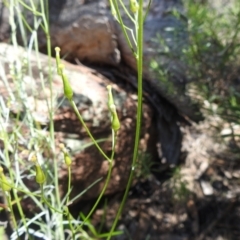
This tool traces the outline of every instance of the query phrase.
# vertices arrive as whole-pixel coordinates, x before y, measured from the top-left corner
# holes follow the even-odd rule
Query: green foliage
[[[27,58],[21,59],[15,58],[9,66],[11,70],[11,76],[19,91],[13,93],[6,82],[5,83],[9,91],[9,103],[18,103],[24,106],[25,114],[23,120],[20,111],[14,119],[15,124],[11,133],[3,126],[10,120],[10,110],[4,101],[0,100],[0,136],[5,147],[0,164],[10,179],[11,187],[6,181],[5,173],[1,172],[1,185],[4,192],[4,199],[12,221],[13,229],[12,239],[20,238],[24,233],[29,240],[38,237],[47,237],[51,239],[76,239],[91,239],[108,238],[121,234],[121,231],[114,231],[130,188],[138,155],[138,146],[140,134],[142,107],[142,80],[143,22],[148,10],[143,14],[143,1],[130,1],[131,14],[121,0],[120,4],[134,23],[136,36],[123,22],[119,10],[119,3],[114,0],[110,1],[113,14],[120,24],[130,47],[137,61],[138,67],[138,104],[137,123],[133,162],[133,166],[125,194],[110,233],[99,233],[92,224],[90,218],[104,194],[109,183],[112,171],[117,135],[120,126],[110,87],[108,87],[109,95],[109,110],[112,117],[112,152],[110,157],[105,154],[87,127],[73,100],[73,91],[64,70],[60,57],[60,49],[56,47],[56,60],[57,66],[52,66],[51,59],[51,45],[49,28],[48,1],[42,0],[38,1],[30,0],[28,4],[21,0],[4,1],[10,12],[10,23],[12,31],[11,42],[14,46],[18,47],[16,31],[16,26],[19,26],[23,43],[28,51],[36,50],[37,61],[40,72],[39,77],[43,92],[47,81],[51,97],[47,103],[49,115],[49,134],[44,134],[39,125],[34,119],[30,108],[27,104],[28,95],[25,90],[26,84],[24,80],[25,73],[31,75],[31,61]],[[81,212],[78,218],[74,219],[68,208],[75,200],[85,192],[88,188],[73,199],[70,199],[71,187],[71,169],[72,163],[71,158],[65,147],[61,145],[62,156],[56,155],[55,136],[53,118],[55,109],[54,104],[52,70],[57,70],[63,81],[63,92],[75,112],[79,122],[85,129],[95,146],[109,163],[109,168],[103,189],[92,208],[85,217]],[[41,29],[44,33],[47,41],[48,66],[42,66],[39,56],[39,42],[36,32]],[[61,199],[59,191],[59,170],[65,162],[68,170],[68,189],[66,195]],[[29,198],[35,204],[36,210],[31,219],[26,218],[20,201],[24,201]],[[18,145],[19,139],[24,139],[22,124],[26,126],[29,131],[29,137],[22,147]],[[24,150],[29,159],[35,158],[35,172],[30,163],[22,159],[21,154]],[[24,181],[35,178],[36,188],[29,190]],[[22,12],[26,12],[33,17],[33,27],[29,23]],[[40,73],[43,67],[49,69],[47,78]],[[100,180],[98,179],[93,183],[89,183],[89,189]],[[14,216],[17,211],[20,216],[20,221]],[[31,34],[29,44],[27,38],[27,32]],[[134,38],[133,45],[130,40],[129,33]],[[38,231],[33,230],[32,225],[38,226]],[[10,154],[15,157],[13,163]],[[13,199],[11,196],[8,191],[12,191]],[[59,158],[64,160],[59,164]]]
[[[136,177],[139,178],[143,179],[148,177],[151,174],[152,168],[154,164],[152,160],[151,155],[147,153],[139,153],[138,161],[136,167]]]
[[[188,37],[185,44],[182,44],[179,50],[170,49],[163,37],[159,36],[155,39],[161,47],[160,56],[167,59],[179,59],[179,62],[184,66],[180,71],[186,77],[185,84],[180,84],[176,83],[171,72],[165,64],[165,62],[161,63],[161,59],[153,59],[150,64],[150,67],[159,80],[162,91],[168,96],[176,98],[184,96],[188,96],[190,101],[199,105],[205,116],[218,116],[225,121],[230,123],[239,124],[240,111],[239,76],[240,68],[239,64],[240,48],[240,3],[238,0],[224,1],[203,1],[183,0],[186,12],[184,17],[178,12],[174,10],[171,14],[182,21],[183,17],[187,22],[188,32]],[[175,28],[176,36],[180,36],[179,30]],[[180,37],[179,41],[183,40]]]
[[[239,67],[237,64],[239,60],[240,48],[239,40],[240,38],[240,2],[235,0],[229,1],[224,7],[213,2],[208,2],[204,4],[187,0],[184,1],[187,11],[189,34],[190,42],[189,47],[183,50],[183,59],[186,63],[188,67],[188,76],[192,83],[188,85],[188,89],[192,89],[192,97],[197,96],[197,101],[208,103],[204,108],[210,113],[217,114],[221,117],[230,122],[234,122],[239,123],[239,109],[240,105],[238,77]]]
[[[46,99],[49,112],[50,125],[49,128],[49,134],[43,131],[35,121],[30,108],[28,104],[28,95],[26,91],[26,84],[24,80],[25,74],[31,76],[31,61],[27,58],[22,59],[14,55],[9,67],[11,76],[18,92],[13,92],[6,80],[5,85],[9,92],[9,98],[7,102],[24,106],[25,116],[21,117],[20,112],[15,116],[11,117],[9,108],[4,101],[0,98],[0,137],[5,149],[1,154],[1,186],[4,193],[3,197],[10,216],[13,229],[12,239],[17,238],[26,233],[28,239],[35,239],[35,237],[47,237],[50,239],[66,239],[65,236],[69,239],[93,239],[111,236],[107,233],[99,233],[90,223],[89,218],[96,208],[104,193],[108,185],[110,179],[113,163],[114,153],[116,142],[116,131],[113,132],[113,147],[111,156],[107,157],[89,131],[72,99],[73,92],[69,83],[66,75],[60,63],[60,49],[58,49],[57,60],[57,66],[51,66],[51,46],[47,12],[47,1],[40,0],[38,7],[35,1],[29,1],[30,5],[26,5],[22,0],[6,2],[6,6],[10,8],[10,22],[12,29],[12,43],[17,49],[18,43],[15,29],[16,25],[20,26],[23,34],[22,39],[26,39],[26,31],[30,31],[32,35],[30,44],[27,48],[28,51],[36,50],[37,61],[43,93],[45,89],[45,83],[48,82],[50,93],[50,100]],[[72,189],[71,182],[71,158],[64,146],[62,148],[63,156],[56,156],[55,145],[53,117],[55,109],[53,104],[52,73],[55,68],[63,79],[63,90],[66,97],[70,102],[80,121],[105,159],[109,160],[109,170],[105,184],[96,202],[89,213],[86,217],[82,215],[75,219],[70,214],[68,207],[71,204],[101,179],[96,179],[95,183],[89,183],[89,187],[73,199],[69,198]],[[38,40],[35,30],[39,30],[41,27],[46,35],[49,61],[49,65],[43,68],[48,68],[48,75],[46,78],[41,74],[42,64],[39,57]],[[62,198],[60,197],[58,180],[60,169],[64,163],[67,165],[68,173],[68,189],[66,195]],[[21,201],[25,201],[29,199],[36,211],[33,215],[33,219],[28,219],[23,212]],[[36,26],[34,30],[22,15],[20,9],[26,10],[33,17],[35,24],[40,17],[43,24]],[[29,178],[36,182],[36,189],[29,189],[25,183]],[[21,157],[23,151],[28,157],[26,158],[34,160],[35,168],[35,172],[31,164]],[[16,121],[11,132],[5,126],[11,121]],[[28,139],[25,139],[23,125],[28,129],[29,133]],[[112,231],[112,236],[121,234],[121,232]],[[33,225],[38,226],[37,232],[33,229]],[[20,216],[19,221],[15,215],[18,212]],[[89,231],[83,229],[86,225]],[[59,158],[65,160],[60,163]],[[13,197],[8,193],[12,191]],[[18,16],[16,21],[14,15]],[[14,162],[11,160],[14,155]],[[18,144],[24,140],[23,144]],[[5,172],[9,179],[5,177]]]
[[[132,12],[131,14],[122,1],[112,0],[110,2],[112,11],[116,19],[119,23],[129,47],[132,51],[132,52],[136,59],[137,64],[138,84],[138,94],[137,111],[136,130],[134,146],[133,153],[132,166],[130,174],[123,198],[116,216],[110,231],[110,235],[108,236],[107,240],[109,240],[117,224],[123,209],[125,203],[133,180],[134,172],[137,162],[139,142],[140,140],[141,120],[142,116],[142,107],[143,85],[142,83],[143,77],[143,31],[144,22],[147,12],[148,14],[148,8],[144,14],[143,7],[143,0],[137,2],[133,0],[130,1],[130,5],[129,7]],[[133,22],[135,30],[129,29],[124,23],[120,13],[120,5],[123,10],[128,17]],[[133,44],[130,38],[131,36],[133,40]]]
[[[221,119],[220,126],[217,126],[218,132],[216,137],[218,137],[227,120],[233,133],[223,135],[226,137],[231,137],[232,140],[239,139],[239,134],[234,133],[234,125],[239,127],[240,121],[240,89],[239,85],[240,81],[239,75],[240,71],[240,0],[222,1],[213,1],[183,0],[186,11],[184,18],[186,18],[188,31],[188,37],[185,44],[177,51],[170,49],[163,37],[159,36],[154,40],[158,42],[161,47],[161,52],[159,51],[159,59],[151,59],[150,67],[158,79],[164,94],[173,96],[175,100],[185,95],[189,96],[193,102],[197,102],[201,106],[201,110],[204,114],[206,118],[217,119]],[[172,192],[172,198],[173,204],[178,203],[185,203],[189,199],[190,193],[187,183],[181,173],[180,167],[174,171],[169,187]],[[181,92],[182,95],[177,95],[179,87],[171,78],[171,72],[161,63],[160,58],[175,59],[185,66],[180,72],[186,77],[186,85],[184,85],[184,92]],[[177,18],[182,18],[181,14],[176,11],[171,13]],[[212,122],[215,127],[219,122]],[[235,143],[239,150],[239,142]]]
[[[188,200],[190,193],[190,192],[187,186],[187,182],[188,181],[184,180],[184,176],[181,173],[180,168],[176,168],[173,173],[170,183],[170,188],[172,192],[172,199],[174,203],[184,203]]]

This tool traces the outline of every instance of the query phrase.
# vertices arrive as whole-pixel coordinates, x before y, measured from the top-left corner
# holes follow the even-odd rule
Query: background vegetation
[[[66,164],[66,157],[70,157],[68,151],[63,146],[61,154],[57,156],[49,154],[46,158],[46,149],[51,153],[55,151],[55,143],[53,117],[55,110],[53,106],[53,96],[48,103],[49,116],[50,122],[49,135],[42,131],[32,115],[25,90],[27,83],[24,79],[24,75],[27,70],[27,66],[31,65],[28,59],[15,59],[13,55],[9,67],[11,71],[11,78],[19,91],[13,93],[6,80],[5,84],[9,91],[9,99],[5,102],[0,95],[0,141],[4,147],[0,154],[2,167],[7,177],[0,171],[3,204],[1,211],[7,211],[8,219],[14,230],[11,239],[16,239],[21,235],[27,234],[30,239],[40,238],[45,239],[85,239],[110,238],[110,234],[97,230],[91,222],[91,216],[88,220],[82,213],[76,220],[72,217],[68,209],[68,203],[75,199],[69,199],[68,192],[64,199],[60,198],[58,190],[58,170],[60,166],[58,159],[62,159],[61,164]],[[188,23],[189,45],[182,50],[182,55],[178,56],[188,67],[188,82],[186,86],[187,93],[194,101],[199,103],[205,117],[216,130],[215,137],[230,147],[230,152],[236,154],[234,159],[239,159],[239,136],[240,98],[239,87],[240,81],[239,74],[240,0],[227,1],[226,5],[219,1],[196,1],[184,0],[186,16],[180,16],[175,13],[177,17],[185,17]],[[35,8],[34,1],[30,1],[31,6],[26,6],[24,1],[15,1],[11,0],[4,3],[11,9],[10,22],[13,31],[19,24],[24,39],[23,43],[28,50],[35,49],[38,53],[38,40],[35,29],[42,28],[48,40],[48,55],[50,59],[52,55],[48,21],[46,1],[41,1],[40,9]],[[174,206],[187,202],[191,196],[187,183],[178,167],[173,173],[172,180],[167,184],[171,190],[171,200]],[[151,174],[151,164],[148,156],[140,158],[138,173],[138,178],[148,178]],[[31,216],[25,216],[20,203],[25,198],[30,198],[36,203],[36,213]],[[31,28],[26,21],[20,10],[20,6],[28,9],[34,16],[35,28]],[[24,108],[25,116],[11,114],[11,105],[18,105]],[[25,182],[36,177],[36,191],[29,191]],[[159,78],[163,77],[164,81],[168,80],[160,66],[153,63],[151,67],[160,72]],[[50,60],[48,82],[52,94],[52,65]],[[15,31],[12,32],[11,43],[17,48],[18,44]],[[30,130],[28,140],[24,136],[22,125]],[[25,34],[27,28],[32,34],[28,45]],[[45,88],[46,79],[40,74],[42,88]],[[136,41],[138,51],[141,51],[139,36]],[[120,232],[114,232],[114,227],[111,234],[119,236]],[[29,162],[22,160],[27,154]],[[52,159],[54,163],[53,167],[48,164]],[[11,125],[12,131],[8,131],[7,125]],[[43,20],[40,25],[38,20],[40,16]],[[39,61],[39,68],[45,67]],[[136,147],[134,161],[136,161],[137,151]],[[138,70],[141,71],[141,61]],[[8,77],[2,76],[3,81]],[[142,53],[134,52],[138,56]],[[14,13],[18,14],[16,20]]]

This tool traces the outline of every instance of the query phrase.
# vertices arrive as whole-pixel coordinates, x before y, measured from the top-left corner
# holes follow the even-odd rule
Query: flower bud
[[[65,163],[68,167],[71,166],[72,162],[72,160],[69,155],[70,154],[66,153],[64,155],[64,159]]]
[[[139,7],[139,5],[137,1],[138,0],[131,0],[129,1],[130,3],[130,9],[134,14],[138,11]]]
[[[60,149],[63,153],[65,151],[65,147],[63,143],[60,143],[59,146]]]
[[[64,155],[64,159],[65,163],[68,167],[71,166],[72,162],[72,160],[67,151],[64,145],[62,144],[59,145],[59,146]]]
[[[116,133],[120,128],[120,122],[117,114],[115,104],[114,106],[115,110],[116,111],[112,112],[112,128]]]
[[[63,82],[64,88],[64,93],[65,97],[69,100],[72,100],[73,95],[73,91],[71,87],[68,79],[67,76],[64,71],[64,66],[65,65],[61,64],[59,65],[59,69],[60,69]]]
[[[35,179],[37,183],[41,185],[42,184],[46,181],[46,178],[44,173],[42,169],[37,160],[37,159],[36,155],[33,155],[31,159],[31,162],[32,160],[35,164],[35,168],[36,174]]]
[[[110,85],[107,86],[108,92],[108,107],[111,113],[111,118],[112,128],[116,133],[120,128],[120,122],[117,114],[116,107],[114,103],[112,92],[112,89]]]
[[[57,71],[58,75],[62,76],[60,75],[62,74],[61,71],[60,67],[59,67],[61,63],[60,58],[60,48],[59,47],[55,47],[56,57]]]
[[[37,164],[35,165],[36,175],[36,182],[39,184],[43,184],[46,180],[45,174],[44,173],[42,169],[39,164]]]
[[[3,168],[1,166],[0,168],[0,184],[3,191],[7,191],[8,192],[10,191],[12,187],[10,182],[4,174],[3,172]]]

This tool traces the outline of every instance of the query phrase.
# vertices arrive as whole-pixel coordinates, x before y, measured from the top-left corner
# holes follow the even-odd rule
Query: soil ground
[[[240,177],[240,149],[238,145],[238,139],[232,137],[226,138],[221,137],[226,133],[230,132],[232,127],[222,121],[218,116],[206,118],[203,122],[182,128],[182,132],[184,136],[182,148],[183,157],[180,166],[159,173],[155,171],[143,178],[138,180],[131,190],[122,216],[119,222],[118,230],[123,230],[124,234],[113,238],[119,240],[143,240],[147,239],[156,240],[234,240],[240,239],[240,202],[239,197],[240,189],[239,185]],[[109,197],[106,212],[103,207],[97,210],[92,221],[96,226],[100,226],[104,216],[106,230],[110,229],[112,223],[118,209],[122,194],[117,195]],[[223,130],[220,132],[220,125]],[[239,129],[235,125],[234,129]]]

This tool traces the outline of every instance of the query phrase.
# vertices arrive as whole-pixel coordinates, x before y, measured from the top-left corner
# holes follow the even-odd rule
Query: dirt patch
[[[131,190],[123,213],[117,228],[125,233],[112,239],[121,240],[129,239],[138,240],[152,239],[161,240],[178,240],[193,239],[200,240],[207,239],[211,240],[216,239],[239,239],[240,233],[239,227],[240,221],[239,181],[240,175],[240,166],[239,149],[235,147],[235,152],[231,146],[231,139],[223,141],[217,128],[220,124],[224,124],[221,120],[216,118],[209,118],[199,124],[181,128],[184,136],[182,150],[186,155],[185,160],[178,168],[158,173],[152,173],[147,177],[138,181]],[[105,225],[106,232],[110,228],[115,217],[122,195],[118,194],[107,198],[108,202],[106,210],[100,208],[96,211],[92,221],[96,226],[100,225],[104,215],[106,220]]]

